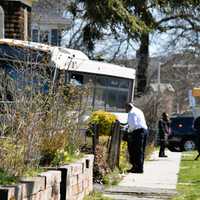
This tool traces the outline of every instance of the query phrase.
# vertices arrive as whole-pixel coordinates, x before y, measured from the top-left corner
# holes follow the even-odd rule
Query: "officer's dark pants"
[[[128,148],[130,160],[130,162],[133,166],[133,169],[136,171],[143,171],[144,157],[146,142],[146,130],[142,129],[139,129],[135,130],[131,133],[129,133],[128,138]]]
[[[161,139],[160,142],[160,146],[159,155],[160,157],[165,156],[165,151],[166,143],[165,139]]]
[[[195,131],[196,135],[196,139],[197,149],[200,154],[200,130],[197,130]]]

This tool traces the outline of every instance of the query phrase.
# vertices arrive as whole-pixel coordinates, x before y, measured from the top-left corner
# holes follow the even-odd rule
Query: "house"
[[[163,93],[167,92],[170,93],[174,93],[175,91],[171,84],[169,83],[159,83],[161,84],[155,83],[150,83],[150,91],[154,92],[158,92],[158,90],[161,90],[159,92]]]
[[[62,34],[63,30],[65,30],[70,26],[71,22],[65,16],[66,1],[62,0],[55,1],[46,3],[42,0],[38,0],[37,2],[33,4],[32,15],[32,41],[35,42],[39,42],[48,44],[53,45],[60,46],[61,42]]]
[[[30,39],[31,35],[31,14],[32,0],[1,0],[0,3],[0,30],[0,37],[10,38],[17,39],[26,40]]]

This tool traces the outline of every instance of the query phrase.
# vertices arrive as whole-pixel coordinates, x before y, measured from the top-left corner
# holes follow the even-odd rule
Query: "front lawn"
[[[200,200],[200,157],[198,161],[194,161],[195,156],[196,158],[197,152],[195,151],[193,152],[185,152],[182,154],[182,158],[181,162],[179,175],[178,179],[177,190],[179,194],[174,198],[172,199],[175,200]]]

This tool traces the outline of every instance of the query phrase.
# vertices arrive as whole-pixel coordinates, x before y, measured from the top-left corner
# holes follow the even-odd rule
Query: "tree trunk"
[[[138,95],[145,93],[147,85],[147,73],[149,61],[149,33],[144,33],[141,35],[140,42],[140,47],[138,51],[137,52],[138,65],[137,68],[137,91]]]

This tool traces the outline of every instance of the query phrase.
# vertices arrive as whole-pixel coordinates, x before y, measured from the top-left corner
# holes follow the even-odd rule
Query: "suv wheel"
[[[167,146],[170,151],[175,152],[181,152],[182,151],[180,147],[179,146],[169,145]]]
[[[182,145],[182,149],[185,151],[191,151],[195,149],[196,147],[196,146],[195,142],[191,139],[187,139],[183,141]]]

